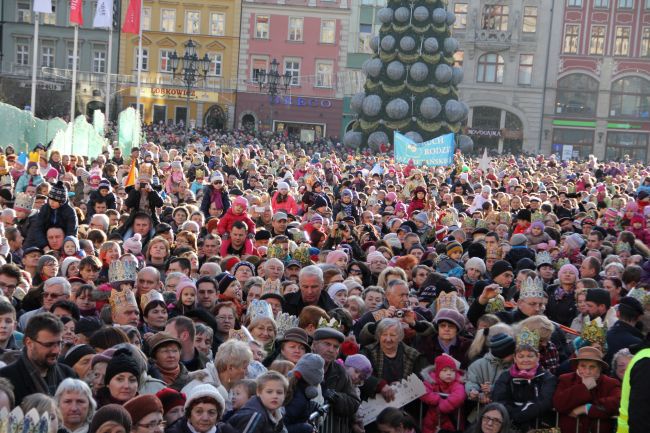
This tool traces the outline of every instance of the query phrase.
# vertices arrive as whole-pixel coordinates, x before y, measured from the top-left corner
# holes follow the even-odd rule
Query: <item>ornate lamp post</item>
[[[270,65],[270,69],[267,71],[263,70],[259,72],[258,77],[260,92],[266,91],[266,92],[270,97],[270,107],[269,128],[273,130],[272,123],[272,105],[275,97],[281,92],[286,93],[291,82],[292,78],[292,74],[287,71],[282,75],[278,71],[279,64],[276,59],[273,59]]]
[[[205,80],[210,66],[211,60],[206,53],[203,58],[199,58],[196,49],[196,44],[191,39],[184,45],[185,51],[183,56],[180,58],[175,50],[169,58],[174,79],[178,74],[186,89],[186,109],[185,134],[185,146],[186,148],[189,140],[190,97],[192,89],[200,79]]]

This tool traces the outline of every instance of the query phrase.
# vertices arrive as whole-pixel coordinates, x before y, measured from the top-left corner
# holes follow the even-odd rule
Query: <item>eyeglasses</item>
[[[352,274],[359,275],[357,274],[362,274],[362,271],[359,269],[355,269],[353,268],[349,270],[349,273]]]
[[[48,298],[57,299],[65,295],[61,293],[61,294],[45,292],[43,294],[43,298]]]
[[[63,339],[58,341],[45,343],[39,341],[35,339],[31,340],[33,341],[48,349],[52,349],[56,347],[61,347],[64,343]]]
[[[484,422],[488,424],[491,424],[500,425],[504,422],[501,419],[497,418],[490,417],[486,415],[483,415],[482,420]]]
[[[223,183],[222,181],[216,181],[212,182],[214,185],[219,185]]]
[[[161,421],[153,421],[147,424],[138,423],[137,425],[143,428],[145,428],[149,430],[152,430],[158,427],[166,428],[165,427],[167,423],[163,420],[159,420]]]
[[[234,321],[235,319],[235,317],[233,316],[216,316],[216,319],[220,321]]]

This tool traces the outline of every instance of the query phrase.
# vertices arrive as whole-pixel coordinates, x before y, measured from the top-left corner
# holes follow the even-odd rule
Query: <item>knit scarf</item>
[[[159,365],[156,365],[166,385],[170,385],[177,379],[180,374],[181,367],[179,363],[172,369],[165,369]]]
[[[514,362],[509,369],[510,375],[514,378],[518,378],[523,379],[530,380],[534,378],[536,374],[537,370],[537,366],[531,369],[519,369]]]
[[[211,202],[214,203],[217,209],[224,209],[222,194],[221,190],[214,188],[212,192],[211,198]]]

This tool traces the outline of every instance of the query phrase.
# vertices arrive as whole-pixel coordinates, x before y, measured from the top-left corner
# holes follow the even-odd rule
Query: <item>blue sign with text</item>
[[[411,159],[417,165],[440,166],[447,165],[451,165],[453,162],[455,141],[453,132],[421,143],[415,143],[415,142],[399,132],[394,132],[394,150],[396,162],[407,164]]]

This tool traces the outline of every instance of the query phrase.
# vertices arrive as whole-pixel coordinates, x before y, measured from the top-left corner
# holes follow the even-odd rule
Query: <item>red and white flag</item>
[[[70,23],[75,24],[82,26],[83,24],[83,0],[70,0],[70,14],[69,19]]]
[[[124,23],[122,29],[122,31],[126,33],[139,34],[140,30],[141,6],[141,0],[130,0],[127,10]]]

